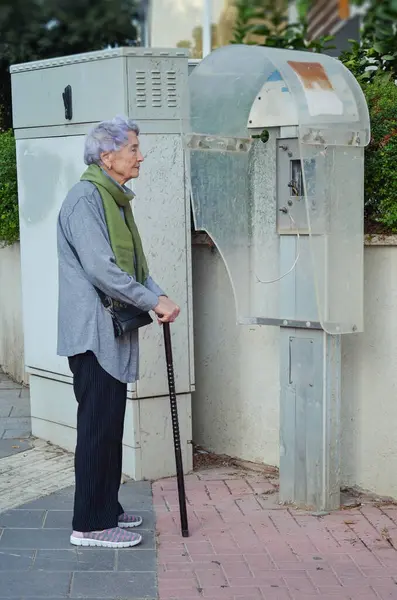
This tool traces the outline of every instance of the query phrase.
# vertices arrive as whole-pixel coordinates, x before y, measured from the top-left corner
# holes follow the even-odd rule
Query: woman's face
[[[128,143],[118,151],[114,152],[104,153],[101,157],[103,165],[109,174],[119,183],[123,185],[130,180],[139,176],[140,165],[144,160],[140,150],[138,137],[135,132],[128,132]]]

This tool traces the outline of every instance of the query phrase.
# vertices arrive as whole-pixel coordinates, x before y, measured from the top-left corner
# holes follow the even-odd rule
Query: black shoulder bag
[[[141,327],[151,324],[153,321],[149,313],[138,308],[131,304],[129,304],[113,299],[94,286],[95,289],[105,309],[111,314],[115,335],[115,337],[119,337],[127,333],[135,330]]]

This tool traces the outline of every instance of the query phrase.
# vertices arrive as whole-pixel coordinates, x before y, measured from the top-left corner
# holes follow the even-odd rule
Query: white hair
[[[138,136],[140,132],[139,127],[134,120],[120,116],[118,116],[110,120],[101,122],[90,131],[85,140],[84,157],[84,161],[86,165],[95,164],[100,164],[101,160],[101,154],[105,152],[119,151],[128,141],[128,132],[135,132]]]

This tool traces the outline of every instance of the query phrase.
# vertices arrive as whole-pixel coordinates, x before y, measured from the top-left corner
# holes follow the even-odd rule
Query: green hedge
[[[365,169],[365,213],[368,230],[377,229],[376,225],[381,226],[385,232],[397,232],[397,88],[393,80],[382,76],[374,77],[372,82],[361,84],[366,97],[371,119],[371,142],[366,150]]]
[[[19,239],[18,199],[17,188],[17,180],[16,157],[15,140],[11,131],[0,133],[0,241],[7,244],[11,244]]]

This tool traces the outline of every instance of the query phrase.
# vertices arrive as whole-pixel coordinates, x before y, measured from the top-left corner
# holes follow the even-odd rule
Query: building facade
[[[312,0],[310,8],[307,13],[308,35],[310,39],[315,39],[327,35],[334,35],[333,43],[335,49],[327,51],[327,54],[337,57],[342,51],[350,49],[350,39],[359,40],[362,18],[365,13],[367,6],[358,7],[352,4],[347,0]],[[296,22],[298,16],[297,3],[295,0],[290,3],[290,8],[289,12],[290,22]]]
[[[192,58],[201,58],[203,43],[203,26],[207,28],[206,35],[212,35],[212,47],[217,47],[216,28],[228,0],[149,0],[148,23],[147,45],[159,48],[171,48],[180,47],[189,48]]]

